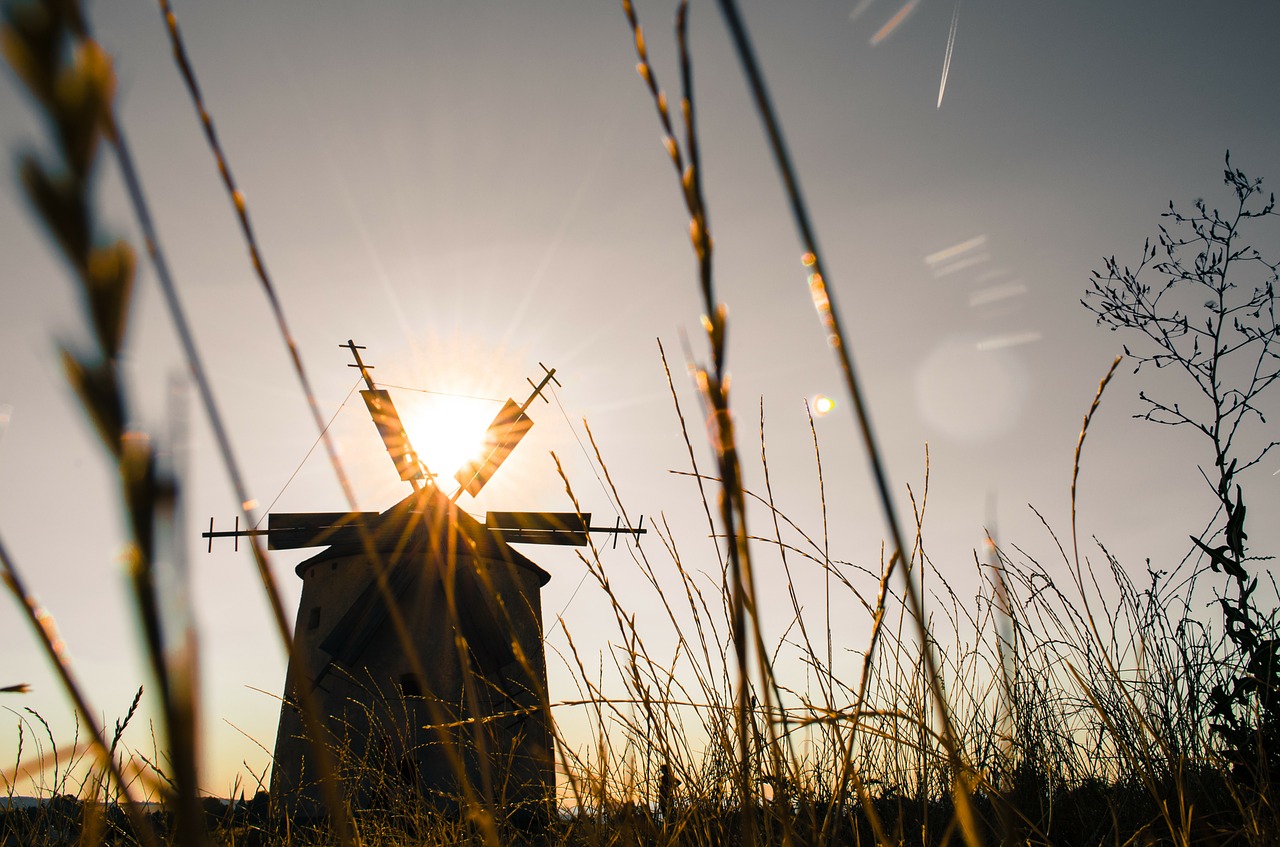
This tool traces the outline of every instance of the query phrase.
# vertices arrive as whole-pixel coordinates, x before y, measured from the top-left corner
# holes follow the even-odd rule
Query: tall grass
[[[1043,517],[1045,556],[992,540],[986,553],[951,557],[943,568],[927,551],[928,466],[908,523],[900,518],[817,241],[749,37],[732,0],[720,4],[780,170],[799,233],[800,272],[841,367],[884,508],[887,542],[870,568],[839,559],[829,542],[821,449],[814,433],[821,525],[811,527],[783,512],[772,487],[763,402],[757,432],[764,490],[747,488],[743,468],[752,452],[728,394],[728,313],[715,288],[709,203],[703,192],[685,4],[676,21],[681,89],[678,123],[652,69],[637,13],[626,0],[622,5],[687,210],[707,341],[705,362],[691,366],[711,442],[696,448],[663,352],[678,428],[688,450],[688,475],[710,528],[711,547],[693,549],[661,520],[654,527],[659,542],[634,551],[649,597],[620,596],[594,547],[581,560],[610,605],[617,640],[603,657],[579,653],[571,622],[563,622],[575,695],[535,690],[520,709],[562,716],[574,709],[589,716],[590,739],[570,737],[553,726],[558,757],[560,814],[532,829],[506,817],[499,769],[473,783],[457,733],[470,731],[483,749],[482,723],[515,713],[456,720],[439,708],[429,713],[434,736],[450,753],[458,794],[446,804],[394,787],[375,747],[356,757],[300,694],[330,812],[327,829],[307,829],[254,807],[212,818],[200,800],[194,643],[175,639],[156,600],[156,538],[173,529],[178,478],[159,467],[155,449],[123,425],[129,392],[115,361],[129,313],[133,252],[88,230],[89,178],[98,146],[110,145],[126,174],[133,169],[114,112],[110,73],[74,3],[16,4],[9,10],[5,52],[58,132],[62,170],[51,174],[32,157],[27,167],[34,204],[76,269],[97,345],[94,355],[66,354],[72,379],[116,464],[135,529],[133,571],[138,612],[165,722],[142,769],[123,767],[120,753],[137,700],[109,737],[74,677],[49,618],[39,614],[13,559],[0,547],[6,582],[32,623],[82,721],[88,743],[61,744],[37,715],[20,715],[18,760],[0,771],[9,798],[23,779],[47,794],[75,795],[87,803],[66,826],[50,822],[66,808],[6,813],[0,831],[22,843],[106,842],[249,843],[507,843],[532,839],[555,844],[983,844],[1271,843],[1278,833],[1271,792],[1239,786],[1214,743],[1207,694],[1241,675],[1239,660],[1216,626],[1202,620],[1199,582],[1153,569],[1133,574],[1098,541],[1082,546],[1073,509],[1065,543]],[[307,400],[316,411],[304,368],[180,38],[173,10],[161,3],[178,59]],[[761,623],[758,576],[765,568],[786,574],[788,624],[772,637]],[[153,230],[144,228],[194,373],[202,371]],[[403,650],[414,651],[371,538],[363,539]],[[806,606],[791,585],[793,568],[818,568],[826,591],[820,607]],[[843,644],[832,624],[832,609],[865,615],[867,643]],[[278,594],[257,544],[252,547],[285,649],[293,644]],[[210,390],[200,391],[230,477],[239,475]],[[1108,371],[1084,418],[1070,483],[1073,505],[1086,434],[1110,376]],[[145,815],[142,798],[160,798],[175,814],[172,830]],[[79,100],[57,81],[70,75],[84,83]],[[141,189],[128,179],[139,219],[147,220]],[[664,614],[640,620],[640,602],[656,602]],[[516,652],[530,679],[540,659]],[[350,787],[378,795],[375,812]],[[110,825],[112,808],[125,810],[128,825]],[[407,713],[406,703],[386,702],[378,710]],[[960,560],[972,567],[974,579],[956,577]],[[468,668],[467,644],[458,637],[458,660]],[[956,592],[960,583],[979,586],[971,597]],[[457,597],[444,585],[455,620]],[[413,655],[421,687],[428,678]]]
[[[962,755],[975,779],[970,795],[976,838],[985,841],[1079,844],[1200,841],[1216,833],[1265,833],[1268,808],[1250,806],[1222,767],[1208,730],[1204,693],[1235,670],[1219,636],[1197,617],[1193,586],[1150,571],[1137,583],[1100,543],[1081,562],[1080,579],[1061,580],[1075,565],[1046,522],[1045,537],[1057,560],[1044,560],[1017,549],[992,548],[990,561],[972,560],[980,590],[970,598],[955,593],[955,562],[941,569],[923,552],[926,527],[919,521],[907,570],[928,572],[931,633],[943,647],[936,678],[929,680],[912,623],[910,600],[890,584],[886,560],[878,577],[833,559],[800,527],[775,510],[778,524],[796,527],[802,546],[767,537],[750,539],[756,567],[789,569],[788,560],[803,557],[833,576],[835,607],[862,609],[875,626],[878,649],[869,650],[861,679],[831,666],[827,657],[852,645],[832,644],[823,609],[805,610],[795,600],[786,634],[769,649],[773,668],[807,668],[809,674],[779,671],[771,678],[782,695],[771,709],[750,685],[748,720],[756,796],[749,830],[737,801],[737,725],[731,612],[724,587],[702,575],[670,534],[662,534],[663,564],[642,553],[639,562],[653,595],[624,602],[597,560],[586,563],[613,605],[619,646],[611,657],[621,693],[615,693],[574,653],[585,706],[595,715],[598,736],[567,761],[576,800],[594,811],[595,836],[607,843],[619,826],[646,837],[682,837],[700,843],[722,843],[754,831],[762,843],[937,843],[959,836],[951,756]],[[954,752],[938,729],[933,691],[944,691],[952,718]],[[636,609],[656,599],[664,606],[668,631],[651,619],[641,627]],[[675,656],[650,654],[648,640],[677,644]],[[662,797],[667,769],[680,780],[674,800]],[[792,687],[797,675],[812,688]]]

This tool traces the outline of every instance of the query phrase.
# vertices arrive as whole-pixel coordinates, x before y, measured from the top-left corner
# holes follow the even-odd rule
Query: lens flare
[[[836,401],[828,396],[821,394],[815,394],[810,401],[810,409],[815,417],[824,417],[836,408]]]
[[[871,37],[870,44],[874,47],[881,43],[908,18],[919,4],[919,0],[909,0],[904,6]]]
[[[989,261],[991,256],[984,249],[987,243],[987,235],[980,235],[930,254],[924,257],[924,261],[936,279]]]

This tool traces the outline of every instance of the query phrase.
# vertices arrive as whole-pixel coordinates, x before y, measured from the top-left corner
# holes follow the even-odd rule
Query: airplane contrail
[[[937,103],[937,108],[940,109],[943,98],[951,64],[957,28],[961,0],[957,0],[946,47]]]

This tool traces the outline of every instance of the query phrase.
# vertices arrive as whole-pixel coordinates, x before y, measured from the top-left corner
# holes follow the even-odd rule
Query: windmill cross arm
[[[575,546],[585,546],[588,542],[588,535],[593,532],[612,534],[616,537],[620,535],[640,536],[648,532],[643,526],[643,516],[638,527],[623,527],[619,517],[614,526],[591,526],[591,513],[555,512],[486,512],[485,528],[509,543],[530,543]]]
[[[349,364],[348,367],[353,367],[358,368],[369,390],[375,390],[374,382],[368,372],[374,368],[364,363],[359,353],[360,350],[367,349],[363,346],[354,344],[353,340],[349,339],[347,343],[339,346],[350,350],[355,360],[355,364]]]
[[[550,403],[542,393],[543,390],[549,382],[554,382],[556,386],[563,387],[555,377],[556,369],[554,368],[548,369],[543,363],[539,362],[545,374],[539,383],[534,384],[531,378],[527,380],[533,389],[530,395],[525,402],[520,408],[521,412],[525,412],[533,401],[535,397],[541,397],[545,402]]]
[[[201,533],[201,537],[209,540],[208,551],[211,552],[213,539],[230,537],[236,539],[235,548],[238,552],[238,538],[253,536],[267,536],[269,550],[291,549],[357,542],[362,531],[366,533],[373,531],[373,524],[380,515],[375,512],[324,512],[320,513],[273,513],[268,516],[268,528],[241,529],[237,516],[234,529],[229,531],[214,531],[214,518],[211,517],[208,531]]]

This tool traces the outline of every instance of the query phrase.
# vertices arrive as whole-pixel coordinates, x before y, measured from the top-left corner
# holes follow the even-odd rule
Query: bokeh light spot
[[[815,394],[810,401],[810,408],[815,417],[824,417],[836,408],[836,402],[834,399],[822,394]]]
[[[929,429],[959,442],[974,443],[986,441],[1006,434],[1014,429],[1020,420],[1025,406],[1030,380],[1017,350],[1011,347],[981,349],[983,338],[973,335],[956,335],[942,340],[918,366],[914,380],[917,408]]]

